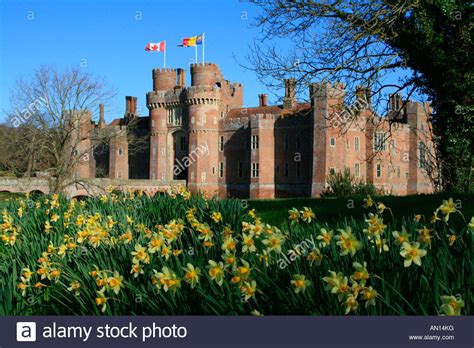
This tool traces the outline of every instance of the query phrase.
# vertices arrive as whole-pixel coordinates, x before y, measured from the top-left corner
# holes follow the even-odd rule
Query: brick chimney
[[[129,96],[127,96],[125,97],[126,101],[126,108],[125,113],[127,116],[130,112],[131,108],[131,97]]]
[[[290,78],[285,80],[285,96],[283,101],[283,105],[285,109],[291,109],[295,106],[296,102],[296,81],[294,78]]]
[[[180,88],[185,88],[186,84],[186,74],[185,69],[179,68],[177,70],[177,86]]]
[[[132,115],[136,115],[137,113],[137,97],[133,97],[132,95],[131,99],[130,108],[130,112]]]
[[[259,105],[260,107],[264,107],[268,105],[267,102],[268,101],[267,94],[259,94]]]
[[[98,126],[100,129],[105,128],[104,108],[104,104],[100,103],[102,104],[99,104],[100,115],[99,119]]]

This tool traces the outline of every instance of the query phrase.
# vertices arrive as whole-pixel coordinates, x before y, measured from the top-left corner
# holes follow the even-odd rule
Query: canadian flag
[[[153,43],[151,42],[146,45],[145,50],[148,51],[153,51],[164,52],[166,48],[166,46],[165,41],[164,41],[157,43]]]

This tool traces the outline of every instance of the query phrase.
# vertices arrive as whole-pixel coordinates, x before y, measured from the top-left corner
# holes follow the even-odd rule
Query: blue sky
[[[41,65],[55,65],[59,67],[81,66],[89,72],[105,78],[108,85],[114,89],[116,96],[106,111],[106,121],[123,116],[126,95],[137,96],[140,115],[146,115],[145,94],[152,89],[151,69],[163,66],[163,53],[149,53],[143,49],[148,42],[167,41],[167,67],[187,67],[194,58],[194,48],[177,48],[183,37],[193,36],[205,32],[206,42],[206,61],[218,63],[226,79],[244,84],[245,105],[250,106],[258,104],[258,94],[268,92],[251,71],[246,71],[237,64],[234,57],[243,62],[248,50],[248,45],[258,33],[258,29],[250,26],[256,10],[255,6],[244,1],[232,0],[38,0],[0,0],[0,122],[4,120],[3,111],[9,109],[10,91],[19,77],[26,78]],[[190,84],[189,69],[186,82]]]

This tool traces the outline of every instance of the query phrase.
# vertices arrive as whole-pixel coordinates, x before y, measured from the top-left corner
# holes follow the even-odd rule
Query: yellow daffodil
[[[243,298],[242,298],[244,302],[247,302],[249,299],[254,297],[257,289],[257,285],[255,280],[251,280],[253,281],[247,281],[243,283],[240,287],[240,290],[242,294]]]
[[[405,242],[410,242],[411,235],[407,233],[406,229],[403,225],[402,227],[402,232],[394,231],[393,230],[392,234],[395,239],[395,243],[400,246]]]
[[[288,211],[289,217],[290,222],[291,220],[291,224],[294,224],[298,222],[300,218],[300,213],[296,208],[292,208],[292,209]]]
[[[358,262],[353,262],[353,266],[355,270],[355,271],[351,277],[351,280],[358,282],[361,286],[365,286],[366,282],[369,278],[369,274],[367,268],[367,264],[364,260],[363,264],[362,264]]]
[[[364,205],[362,205],[366,208],[371,207],[374,205],[374,201],[372,199],[370,195],[368,195],[367,198],[364,199]]]
[[[458,237],[454,234],[449,235],[449,234],[446,236],[448,239],[449,246],[452,246],[456,241]]]
[[[319,246],[322,248],[329,246],[332,240],[333,236],[333,231],[329,230],[329,231],[324,228],[321,228],[320,233],[316,238],[320,241]]]
[[[106,310],[107,302],[109,298],[105,297],[104,293],[105,289],[101,289],[103,290],[97,291],[97,293],[98,297],[96,297],[95,302],[97,306],[101,306],[101,312],[105,312]]]
[[[158,289],[164,288],[162,289],[166,292],[170,291],[175,292],[181,285],[181,281],[177,277],[175,273],[167,267],[163,267],[161,272],[157,272],[156,270],[153,270],[154,274],[155,284]]]
[[[193,288],[196,286],[199,281],[201,273],[200,269],[196,267],[189,263],[187,263],[186,267],[183,267],[184,272],[185,272],[184,276],[184,280]]]
[[[345,302],[345,308],[346,306],[345,313],[346,315],[353,311],[353,312],[357,310],[358,306],[358,302],[356,296],[352,295],[354,294],[349,294],[346,299]]]
[[[313,248],[307,255],[307,259],[311,265],[316,264],[314,265],[318,266],[321,264],[323,257],[323,256],[321,253],[320,249],[316,248]]]
[[[371,305],[375,306],[376,303],[375,302],[376,298],[378,295],[377,291],[371,287],[367,287],[369,288],[364,288],[362,291],[362,299],[366,301],[365,304],[365,308],[366,308]]]
[[[146,251],[146,248],[138,244],[136,244],[135,247],[135,251],[130,253],[132,254],[130,255],[134,256],[132,260],[133,263],[136,264],[142,262],[147,263],[149,262],[145,262],[149,259],[149,257]]]
[[[255,252],[256,250],[255,244],[254,235],[253,233],[245,234],[247,233],[242,233],[243,242],[242,243],[242,252]]]
[[[427,251],[419,248],[420,244],[417,242],[410,244],[406,242],[402,244],[402,248],[400,254],[401,256],[405,258],[404,264],[405,268],[411,266],[412,262],[419,266],[421,266],[421,257],[424,257],[427,253]]]
[[[306,288],[311,284],[311,281],[307,280],[305,276],[306,275],[296,274],[292,276],[291,284],[294,288],[294,292],[296,293],[305,292]]]
[[[117,272],[115,270],[113,277],[108,278],[107,280],[107,284],[113,292],[117,295],[120,291],[120,290],[123,285],[123,276],[122,276]]]
[[[224,273],[224,267],[222,262],[217,263],[213,260],[209,260],[208,263],[209,264],[208,269],[208,273],[211,279],[215,281],[220,287],[223,283],[224,277],[223,279]]]
[[[441,304],[440,310],[444,315],[451,316],[457,316],[461,315],[461,311],[465,304],[460,295],[456,295],[458,296],[441,296],[442,306]]]
[[[284,239],[282,235],[276,234],[272,234],[267,238],[262,241],[262,242],[267,248],[267,252],[272,252],[281,253],[281,247]]]
[[[72,292],[76,295],[79,295],[80,293],[80,288],[81,286],[79,282],[78,281],[74,281],[70,283],[70,287],[67,288],[67,290]]]
[[[361,249],[362,247],[361,243],[360,243],[352,233],[351,227],[347,226],[345,230],[341,229],[337,230],[341,233],[337,236],[338,241],[336,244],[341,248],[341,252],[340,255],[343,256],[348,255],[349,253],[353,256],[355,255],[356,251]]]
[[[309,223],[315,218],[315,215],[311,208],[307,207],[303,207],[303,209],[304,210],[300,211],[301,218],[304,222]]]
[[[213,211],[211,215],[211,219],[216,223],[220,222],[221,220],[222,222],[222,214],[219,212],[217,211]]]

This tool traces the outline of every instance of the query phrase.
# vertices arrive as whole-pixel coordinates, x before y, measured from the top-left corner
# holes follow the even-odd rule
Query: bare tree
[[[52,67],[40,67],[31,78],[19,80],[11,99],[14,112],[9,113],[9,121],[12,126],[23,129],[22,135],[29,145],[29,168],[26,172],[31,173],[32,168],[41,170],[49,178],[51,190],[55,192],[62,192],[70,185],[82,181],[75,174],[85,157],[90,156],[92,131],[90,110],[97,109],[99,103],[109,100],[113,95],[105,86],[101,80],[77,68],[66,69],[62,71]]]

